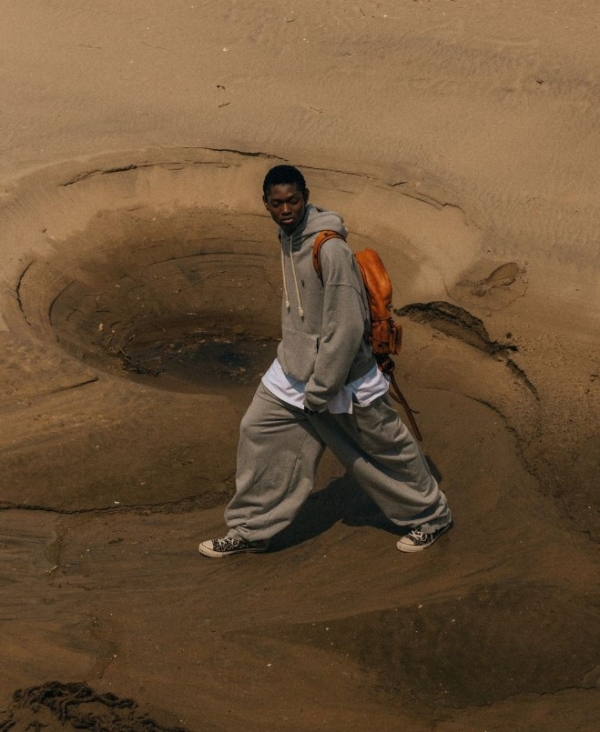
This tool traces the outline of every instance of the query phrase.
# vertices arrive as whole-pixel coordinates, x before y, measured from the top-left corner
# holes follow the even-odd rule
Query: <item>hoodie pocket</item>
[[[307,382],[313,373],[319,346],[319,340],[318,336],[304,333],[284,326],[282,333],[282,339],[280,351],[280,362],[285,373],[298,381]]]

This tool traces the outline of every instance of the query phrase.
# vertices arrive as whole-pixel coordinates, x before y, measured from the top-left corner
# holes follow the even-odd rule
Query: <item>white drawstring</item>
[[[290,307],[290,303],[289,296],[286,279],[285,269],[285,265],[284,250],[282,245],[281,252],[281,261],[282,273],[284,289],[286,308],[289,313]]]
[[[287,239],[289,247],[289,254],[294,281],[298,304],[298,312],[299,316],[303,321],[304,317],[304,312],[302,306],[300,292],[293,257],[292,245],[293,239],[293,232]],[[286,307],[289,312],[290,309],[290,302],[286,279],[284,249],[282,246],[281,255],[282,271],[285,297]],[[285,234],[283,234],[283,242],[285,242]]]

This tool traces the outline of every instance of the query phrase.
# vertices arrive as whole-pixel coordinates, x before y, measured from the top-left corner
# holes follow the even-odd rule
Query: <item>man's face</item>
[[[275,185],[270,188],[267,195],[263,197],[263,202],[267,210],[276,224],[278,224],[288,236],[292,233],[303,219],[305,212],[305,208],[308,201],[308,190],[300,192],[295,184],[284,184],[280,185]]]

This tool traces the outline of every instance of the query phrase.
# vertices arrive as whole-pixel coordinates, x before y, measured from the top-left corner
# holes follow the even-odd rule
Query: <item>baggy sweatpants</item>
[[[418,527],[425,531],[434,531],[450,523],[451,515],[444,493],[440,491],[421,450],[391,404],[387,393],[367,406],[353,404],[353,414],[331,414],[327,412],[311,415],[278,399],[261,383],[241,423],[237,459],[236,492],[225,512],[225,520],[229,528],[229,535],[251,541],[270,539],[290,524],[313,489],[318,465],[326,446],[330,449],[346,470],[375,502],[390,521],[400,527]]]

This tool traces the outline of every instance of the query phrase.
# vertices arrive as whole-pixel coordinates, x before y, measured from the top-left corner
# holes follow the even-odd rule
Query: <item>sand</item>
[[[600,712],[600,514],[597,491],[600,462],[600,195],[599,12],[593,0],[346,2],[259,2],[38,1],[25,4],[1,2],[0,217],[0,415],[0,620],[0,730],[96,728],[292,732],[385,730],[593,732]],[[302,167],[314,202],[344,214],[352,247],[375,246],[391,272],[405,343],[397,368],[401,385],[418,416],[423,446],[452,505],[456,527],[427,552],[411,556],[395,551],[396,534],[328,453],[311,500],[267,554],[210,561],[197,554],[197,543],[223,532],[222,511],[233,489],[238,424],[277,343],[280,278],[275,231],[260,202],[261,177],[279,161]]]

